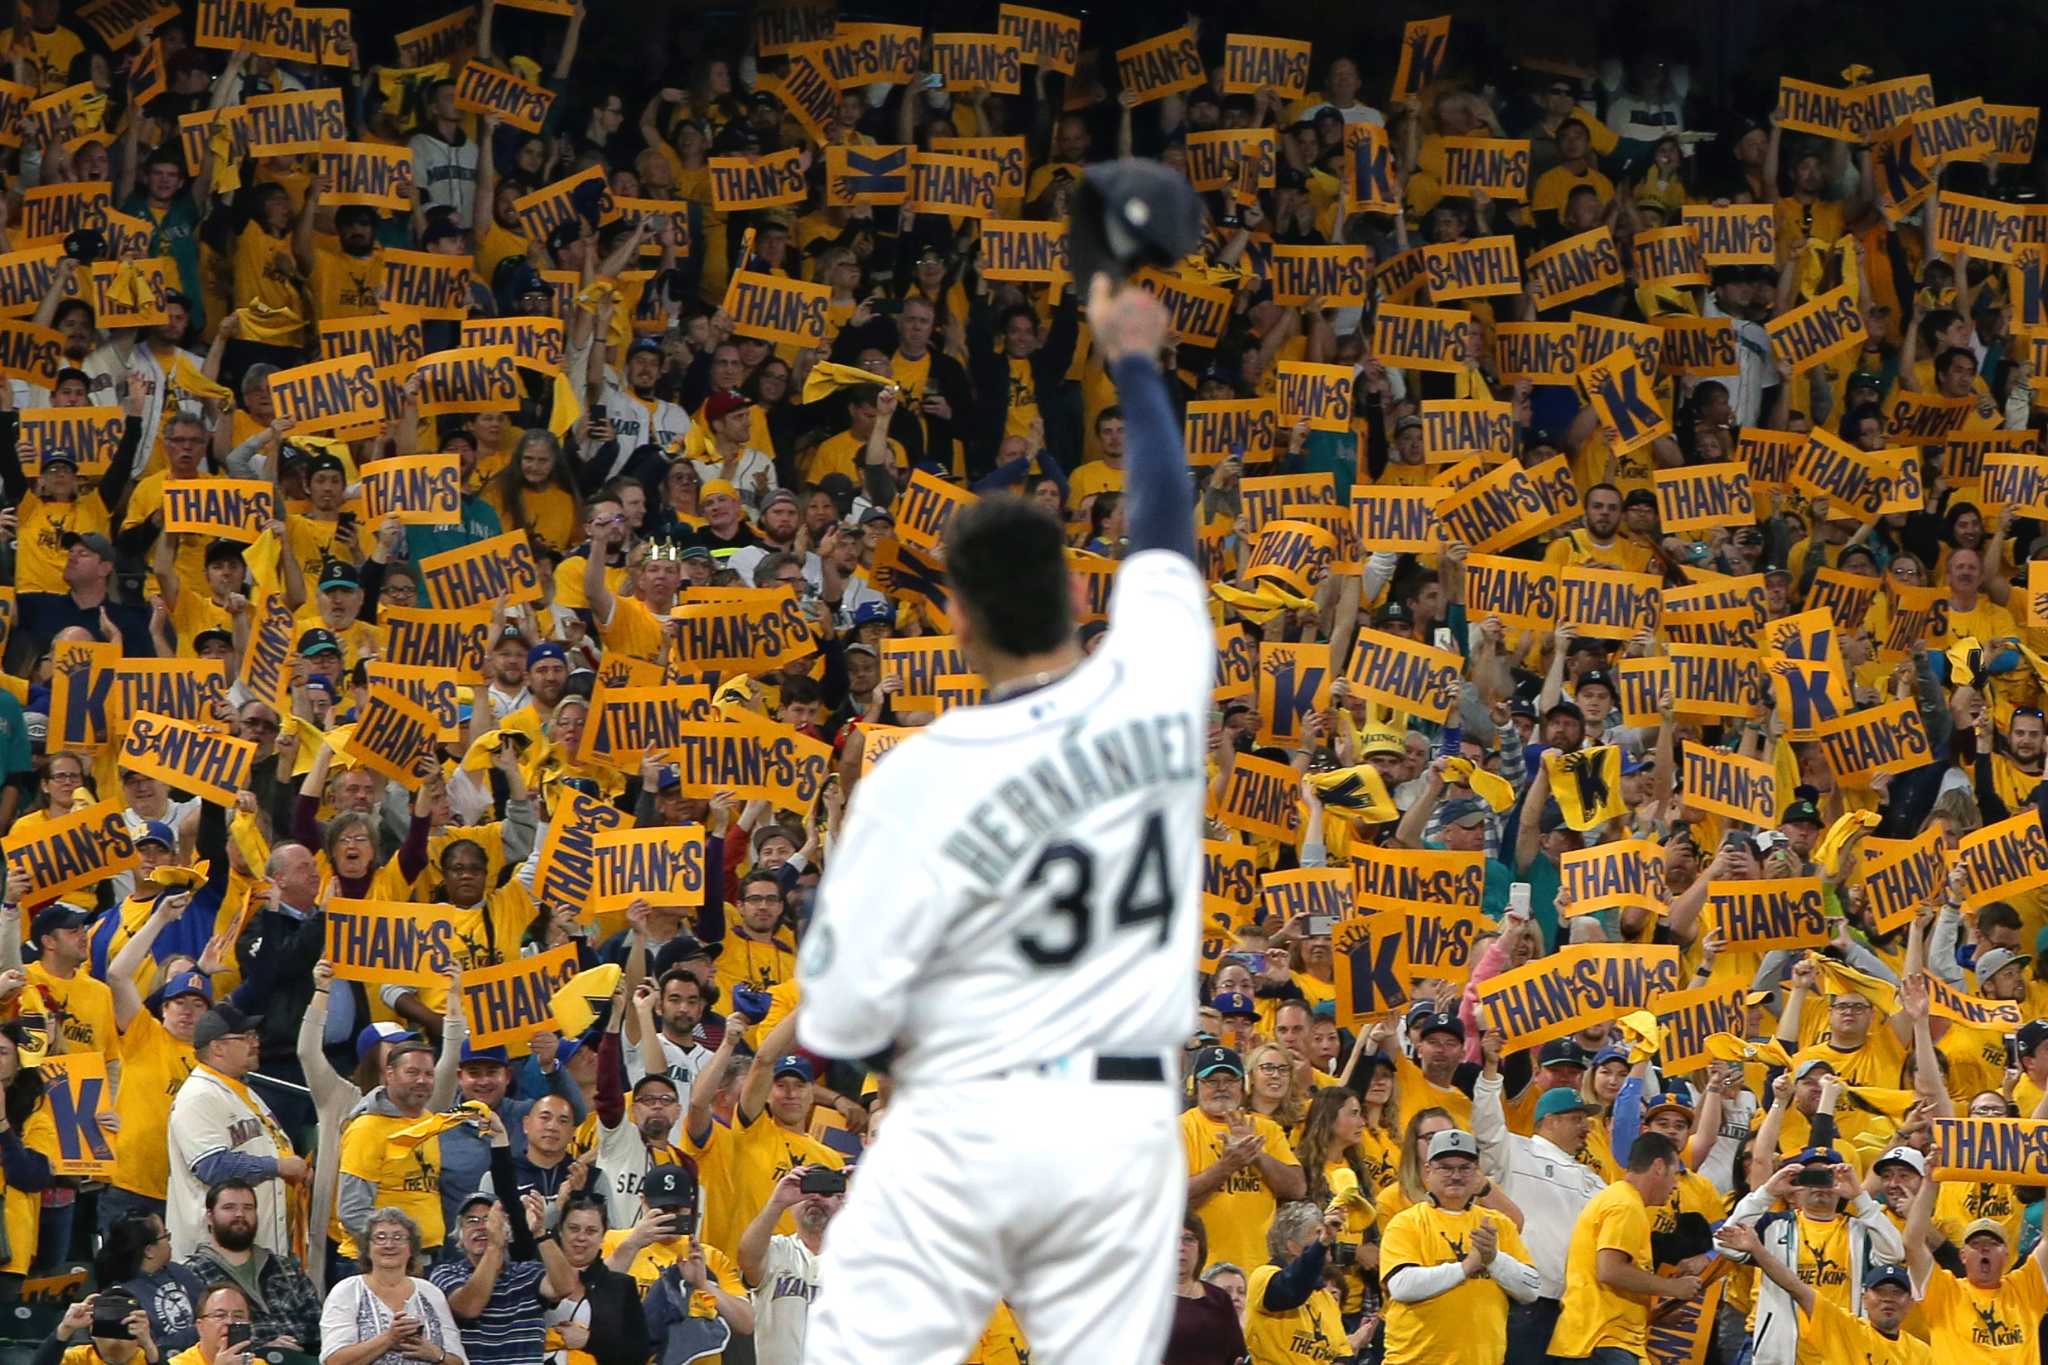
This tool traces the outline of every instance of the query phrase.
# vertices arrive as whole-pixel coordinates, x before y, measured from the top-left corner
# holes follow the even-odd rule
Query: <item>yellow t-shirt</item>
[[[342,1135],[339,1172],[368,1181],[377,1187],[376,1206],[396,1208],[410,1215],[420,1229],[423,1247],[439,1247],[447,1236],[440,1195],[441,1158],[438,1135],[408,1149],[389,1142],[390,1134],[418,1120],[402,1116],[365,1113],[350,1121]],[[352,1238],[340,1225],[337,1217],[334,1233],[344,1257],[353,1258],[358,1254]]]
[[[866,442],[848,430],[827,438],[816,447],[803,473],[805,484],[815,484],[829,474],[839,473],[859,487]],[[899,467],[907,463],[907,456],[900,442],[892,437],[889,442],[892,463]]]
[[[2034,1365],[2038,1358],[2041,1318],[2048,1309],[2048,1285],[2038,1259],[2030,1255],[2025,1262],[2008,1272],[1994,1290],[1983,1291],[1938,1266],[1931,1268],[1920,1301],[1931,1330],[1930,1353],[1941,1360],[1976,1365]]]
[[[288,237],[274,237],[253,222],[245,226],[237,240],[234,259],[234,300],[239,308],[255,310],[256,316],[244,315],[244,339],[265,344],[295,346],[305,344],[303,283]]]
[[[1248,1279],[1244,1334],[1254,1365],[1313,1365],[1346,1356],[1349,1348],[1336,1298],[1325,1289],[1317,1288],[1301,1306],[1283,1313],[1268,1313],[1262,1306],[1267,1285],[1282,1267],[1260,1263]]]
[[[528,535],[536,548],[547,547],[559,554],[578,542],[581,532],[581,520],[575,498],[566,490],[553,483],[540,489],[524,488],[521,498],[529,524]],[[482,495],[484,501],[499,513],[501,524],[508,530],[513,528],[514,522],[499,484],[494,479],[485,489]]]
[[[81,969],[68,980],[53,977],[41,960],[27,964],[26,971],[30,987],[41,991],[48,1005],[48,1011],[59,1025],[64,1051],[98,1051],[111,1058],[117,1057],[118,1036],[110,988]]]
[[[1398,1128],[1405,1133],[1410,1121],[1417,1112],[1431,1107],[1443,1108],[1450,1114],[1457,1127],[1468,1132],[1472,1130],[1472,1098],[1454,1086],[1440,1087],[1429,1081],[1421,1069],[1404,1055],[1396,1054],[1396,1083],[1400,1106]]]
[[[744,985],[757,990],[767,990],[795,979],[796,957],[794,950],[779,939],[763,942],[747,938],[736,932],[727,935],[714,967],[714,980],[719,989],[721,999],[730,1000],[735,986]]]
[[[1499,1365],[1506,1353],[1507,1296],[1496,1281],[1485,1277],[1469,1279],[1447,1292],[1419,1302],[1405,1303],[1389,1297],[1385,1305],[1386,1365],[1413,1365],[1454,1360],[1472,1365]],[[1427,1267],[1462,1261],[1468,1237],[1482,1221],[1492,1223],[1498,1236],[1498,1250],[1527,1265],[1533,1261],[1513,1222],[1494,1211],[1473,1205],[1456,1213],[1426,1202],[1405,1208],[1383,1231],[1379,1269],[1383,1281],[1402,1266]]]
[[[1796,1271],[1801,1281],[1814,1289],[1819,1301],[1829,1303],[1846,1312],[1852,1310],[1849,1221],[1846,1216],[1824,1221],[1812,1219],[1802,1213],[1796,1215],[1800,1243]],[[1799,1342],[1797,1358],[1801,1365],[1828,1365],[1809,1338]]]
[[[41,1212],[41,1196],[39,1192],[24,1190],[8,1185],[0,1205],[4,1210],[4,1220],[7,1237],[6,1257],[0,1264],[0,1273],[23,1275],[35,1258]],[[53,1161],[60,1155],[55,1125],[46,1100],[39,1101],[21,1130],[21,1140],[25,1146]]]
[[[18,517],[16,588],[18,595],[34,592],[65,593],[68,589],[62,575],[67,553],[61,540],[65,533],[112,535],[109,511],[98,492],[82,493],[70,503],[49,503],[32,491],[25,493],[17,509]]]
[[[1852,1362],[1856,1365],[1931,1365],[1932,1357],[1927,1343],[1903,1332],[1897,1339],[1885,1337],[1867,1322],[1843,1310],[1827,1299],[1817,1297],[1811,1314],[1802,1314],[1803,1322],[1800,1340],[1802,1348],[1811,1343],[1819,1359],[1829,1362]]]
[[[1634,1186],[1623,1180],[1611,1185],[1587,1203],[1575,1224],[1568,1248],[1562,1311],[1551,1341],[1551,1353],[1566,1357],[1583,1357],[1602,1347],[1617,1347],[1640,1356],[1646,1353],[1648,1303],[1640,1298],[1611,1290],[1599,1281],[1596,1268],[1600,1251],[1621,1251],[1644,1273],[1653,1271],[1650,1213]]]
[[[312,279],[312,293],[317,320],[324,321],[377,314],[383,306],[380,296],[384,273],[384,252],[378,247],[365,257],[354,257],[337,250],[321,248],[315,251]]]
[[[1592,187],[1603,207],[1613,198],[1614,187],[1611,181],[1594,167],[1583,173],[1575,173],[1561,163],[1548,170],[1536,180],[1531,192],[1530,210],[1537,213],[1559,213],[1565,208],[1572,193],[1581,186]]]
[[[1949,1180],[1939,1183],[1933,1217],[1936,1227],[1951,1241],[1960,1244],[1963,1229],[1978,1219],[1993,1219],[2004,1227],[2009,1246],[2019,1246],[2024,1217],[2024,1206],[2017,1197],[2018,1187],[2010,1184]]]
[[[731,1128],[716,1128],[708,1148],[726,1147],[724,1175],[729,1197],[716,1203],[707,1199],[703,1231],[704,1239],[713,1246],[730,1249],[736,1254],[739,1236],[772,1192],[777,1181],[798,1165],[823,1164],[838,1170],[845,1166],[842,1155],[805,1133],[782,1128],[764,1107],[751,1123],[742,1125],[736,1117]],[[792,1216],[787,1212],[774,1230],[785,1235],[796,1230]]]
[[[643,1298],[666,1269],[689,1257],[691,1240],[684,1236],[673,1243],[653,1243],[640,1250],[628,1268]],[[707,1270],[719,1289],[731,1296],[744,1299],[747,1291],[733,1262],[715,1246],[705,1244],[701,1248]],[[688,1314],[692,1319],[717,1316],[717,1300],[707,1289],[690,1293]],[[620,1228],[607,1232],[601,1247],[606,1258],[630,1235],[630,1229]],[[722,1355],[693,1358],[693,1365],[719,1365]]]
[[[505,260],[517,256],[522,256],[529,250],[526,237],[501,227],[493,219],[487,225],[479,240],[476,256],[476,269],[479,276],[486,284],[493,284],[497,267]]]
[[[662,662],[664,638],[661,621],[645,604],[632,597],[615,596],[613,612],[609,621],[599,626],[599,637],[605,650],[655,662]]]
[[[1025,436],[1029,434],[1031,423],[1039,414],[1035,376],[1030,360],[1011,357],[1007,361],[1009,376],[1005,436]]]
[[[1069,490],[1070,500],[1077,505],[1085,498],[1105,492],[1122,492],[1124,488],[1124,471],[1120,465],[1113,466],[1102,460],[1090,460],[1076,468],[1070,479]]]
[[[167,1125],[172,1100],[197,1063],[192,1045],[174,1038],[155,1016],[145,1009],[138,1012],[126,1032],[119,1035],[120,1081],[114,1108],[120,1121],[119,1140],[115,1143],[116,1165],[113,1183],[116,1187],[160,1200],[165,1198],[168,1184]]]
[[[1261,1265],[1267,1260],[1266,1233],[1276,1207],[1276,1200],[1254,1163],[1234,1173],[1197,1208],[1208,1234],[1209,1264],[1228,1261],[1241,1267]],[[1228,1123],[1210,1118],[1197,1108],[1183,1112],[1181,1127],[1187,1166],[1191,1176],[1217,1164],[1231,1139]],[[1284,1132],[1269,1116],[1248,1114],[1249,1123],[1263,1141],[1263,1154],[1290,1165],[1298,1164]]]
[[[1647,547],[1617,534],[1610,545],[1599,546],[1584,529],[1571,532],[1550,544],[1545,551],[1545,562],[1551,565],[1615,569],[1635,573],[1643,572],[1649,563],[1650,552]]]
[[[465,971],[515,960],[520,956],[521,943],[536,914],[535,902],[516,878],[490,890],[481,906],[456,911],[451,918],[451,958]],[[418,1003],[438,1014],[446,1007],[446,988],[438,986],[418,989]],[[396,877],[396,855],[384,871]],[[374,1008],[381,1019],[383,1007],[380,1000]]]

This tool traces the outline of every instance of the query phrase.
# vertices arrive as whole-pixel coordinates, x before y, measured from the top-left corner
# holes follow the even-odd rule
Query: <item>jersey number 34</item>
[[[1168,942],[1173,901],[1163,817],[1156,810],[1145,817],[1134,860],[1111,901],[1095,912],[1096,856],[1087,846],[1070,840],[1050,844],[1040,853],[1021,887],[1027,893],[1049,883],[1056,891],[1041,925],[1019,933],[1016,940],[1020,953],[1035,966],[1048,968],[1068,966],[1087,953],[1098,933],[1108,934],[1154,923],[1159,947]]]

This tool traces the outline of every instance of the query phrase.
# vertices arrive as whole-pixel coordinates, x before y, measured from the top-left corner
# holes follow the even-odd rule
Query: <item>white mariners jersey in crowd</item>
[[[892,1075],[909,1084],[970,1080],[1088,1050],[1134,1055],[1180,1047],[1196,1025],[1193,963],[1198,959],[1207,722],[1213,673],[1213,630],[1200,573],[1178,553],[1144,552],[1125,562],[1115,579],[1108,630],[1097,653],[1062,679],[1007,701],[949,712],[890,752],[856,788],[844,834],[831,852],[817,910],[799,956],[802,1045],[822,1055],[861,1059],[893,1047]]]

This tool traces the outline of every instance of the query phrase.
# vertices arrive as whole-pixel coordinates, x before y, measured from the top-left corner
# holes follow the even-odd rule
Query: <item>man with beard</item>
[[[695,1030],[702,1021],[710,1002],[707,988],[696,974],[677,966],[661,975],[659,996],[649,1001],[647,1020],[654,1027],[642,1030],[643,1016],[637,1011],[628,1021],[628,1042],[637,1044],[627,1059],[628,1078],[636,1082],[646,1074],[667,1074],[686,1107],[694,1080],[712,1058],[712,1052],[696,1040]]]
[[[241,1289],[252,1314],[251,1340],[292,1350],[305,1350],[318,1341],[322,1297],[299,1261],[256,1244],[257,1195],[252,1184],[234,1178],[212,1186],[206,1194],[206,1239],[198,1244],[185,1264],[207,1284],[231,1282]]]
[[[606,584],[601,554],[627,534],[622,524],[592,527],[592,557],[585,561],[584,588],[605,650],[660,663],[667,651],[669,636],[664,624],[676,602],[681,582],[680,545],[643,542],[632,595],[616,594]]]
[[[437,1135],[409,1148],[390,1141],[392,1134],[422,1118],[434,1087],[435,1053],[426,1043],[413,1040],[395,1043],[386,1054],[382,1084],[365,1097],[342,1136],[335,1217],[342,1234],[342,1256],[357,1257],[369,1215],[377,1208],[394,1207],[408,1214],[420,1228],[422,1247],[439,1247],[445,1240],[446,1224],[440,1196],[441,1138]]]
[[[599,1045],[596,1103],[595,1101],[597,1163],[609,1178],[600,1191],[607,1202],[607,1222],[616,1228],[629,1227],[639,1212],[641,1189],[652,1167],[681,1163],[684,1155],[668,1138],[683,1111],[677,1086],[664,1074],[648,1074],[631,1088],[628,1113],[620,1029],[626,1010],[622,992],[614,994],[611,1014]]]
[[[642,337],[628,345],[623,371],[623,385],[613,380],[603,367],[603,347],[594,351],[589,398],[593,405],[601,405],[617,446],[613,465],[603,473],[606,478],[617,476],[637,449],[650,443],[664,450],[678,447],[691,429],[691,418],[683,408],[656,395],[656,386],[662,375],[664,359],[659,341]],[[601,443],[593,435],[587,442],[586,460],[594,458]]]
[[[844,1203],[845,1173],[800,1165],[779,1179],[769,1199],[743,1231],[735,1254],[743,1280],[753,1291],[755,1311],[755,1352],[758,1365],[798,1365],[802,1361],[808,1310],[818,1291],[818,1259],[825,1231]],[[793,1209],[796,1233],[776,1236],[773,1229]],[[807,1181],[817,1188],[805,1190]]]
[[[2044,739],[2048,739],[2048,723],[2039,707],[2016,708],[2011,717],[2003,744],[1983,744],[1984,732],[1991,724],[1991,708],[1986,707],[1980,723],[1978,753],[1974,773],[1977,797],[1985,812],[1987,823],[1994,823],[2006,813],[2021,810],[2044,777]]]
[[[332,252],[317,245],[314,232],[322,195],[333,190],[332,177],[321,175],[310,180],[295,228],[293,249],[300,268],[310,284],[316,317],[322,321],[371,315],[380,311],[385,255],[376,242],[377,212],[371,207],[347,204],[334,212],[334,226],[340,249]]]
[[[756,587],[775,586],[764,580],[758,571],[763,562],[771,553],[782,552],[793,557],[798,555],[796,543],[801,521],[797,496],[785,489],[768,494],[760,509],[756,531],[759,543],[734,551],[727,559],[727,565]],[[823,556],[837,548],[839,533],[837,526],[826,529],[818,543],[818,553],[801,553],[802,577],[816,590],[822,592],[825,580]]]
[[[703,407],[704,420],[710,431],[711,445],[704,457],[693,461],[701,486],[722,480],[741,490],[756,506],[763,506],[777,483],[774,457],[750,445],[752,400],[736,390],[722,390],[709,395]]]
[[[33,490],[18,447],[20,428],[10,385],[0,383],[0,490],[17,511],[15,586],[18,594],[63,592],[67,558],[66,535],[92,533],[104,538],[111,533],[111,509],[121,501],[141,434],[142,382],[131,378],[125,405],[127,414],[120,443],[96,489],[82,493],[78,471],[79,453],[62,449],[33,452],[37,457]],[[53,406],[79,406],[85,402],[85,378],[78,370],[59,371]]]
[[[1611,483],[1598,483],[1587,490],[1583,505],[1584,525],[1553,542],[1546,552],[1546,562],[1561,567],[1593,567],[1641,573],[1650,560],[1650,549],[1620,533],[1623,504],[1621,491]]]
[[[566,653],[561,645],[551,641],[545,641],[528,649],[525,659],[526,703],[502,717],[501,728],[526,734],[531,741],[537,741],[562,698],[569,673]]]
[[[605,557],[606,585],[615,593],[623,590],[626,574],[627,555],[633,543],[631,523],[627,520],[623,503],[617,498],[603,491],[586,502],[584,512],[584,542],[570,550],[554,569],[554,605],[560,610],[587,611],[590,605],[584,586],[584,574],[594,528],[616,522],[626,527],[629,534],[625,541],[614,546]]]

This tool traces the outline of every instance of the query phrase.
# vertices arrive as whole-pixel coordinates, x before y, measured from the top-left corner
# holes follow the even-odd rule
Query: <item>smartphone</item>
[[[888,298],[870,301],[869,307],[871,312],[879,316],[895,316],[901,313],[903,306],[903,299]]]
[[[1434,632],[1434,645],[1437,649],[1448,652],[1458,652],[1458,646],[1455,635],[1450,628],[1439,626]]]
[[[1793,1177],[1792,1183],[1795,1187],[1826,1188],[1832,1187],[1836,1182],[1835,1174],[1831,1168],[1820,1165],[1810,1165]]]
[[[2020,1066],[2020,1049],[2016,1033],[2007,1033],[2005,1037],[2006,1057],[2006,1065],[2008,1070],[2017,1070]]]
[[[1508,908],[1510,912],[1529,913],[1532,901],[1532,893],[1530,884],[1523,882],[1515,882],[1510,885],[1509,892]]]
[[[800,1192],[806,1195],[832,1195],[844,1193],[847,1184],[844,1171],[823,1167],[814,1167],[805,1171],[800,1180]]]
[[[591,423],[596,424],[608,421],[606,405],[602,404],[592,404],[588,411]]]
[[[1224,961],[1237,963],[1255,975],[1265,970],[1266,962],[1264,956],[1260,953],[1233,951],[1224,955]]]
[[[1312,937],[1328,937],[1332,932],[1334,925],[1335,917],[1330,915],[1309,915],[1307,922],[1307,934]]]
[[[231,1348],[245,1345],[251,1340],[253,1333],[253,1326],[249,1323],[231,1323],[228,1327],[226,1339],[226,1344]]]

